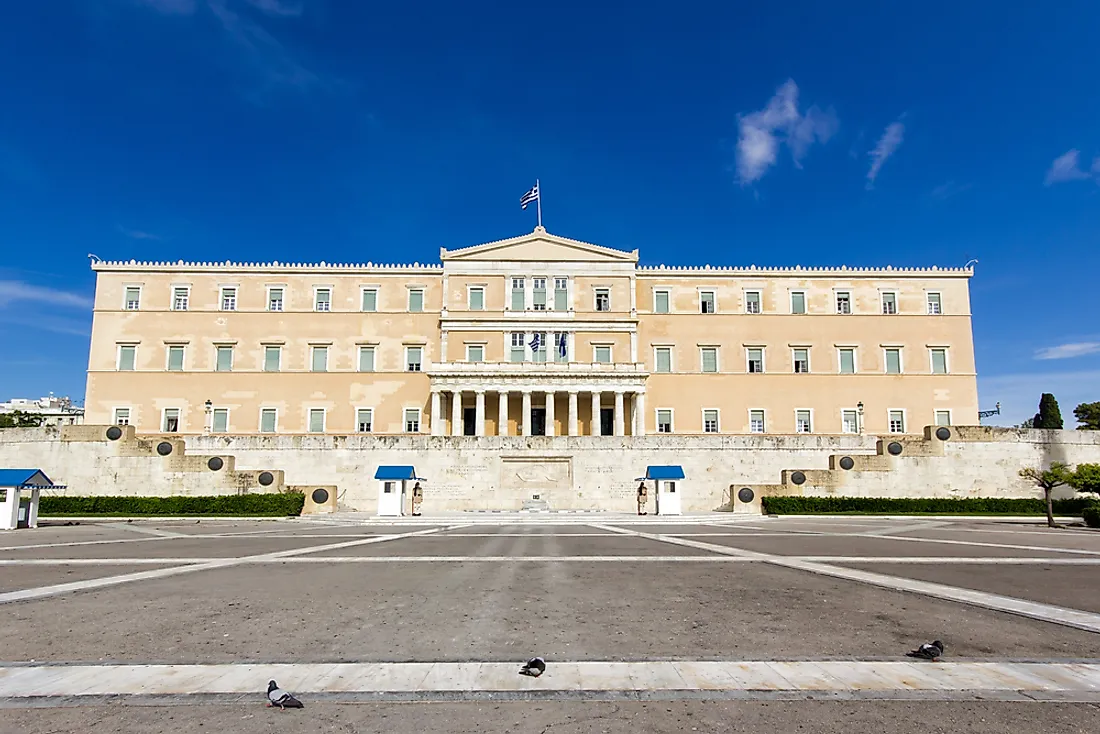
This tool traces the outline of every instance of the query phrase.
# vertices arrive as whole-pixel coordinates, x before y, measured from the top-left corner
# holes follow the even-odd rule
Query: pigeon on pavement
[[[925,660],[935,661],[944,654],[944,643],[938,640],[931,643],[924,643],[918,648],[905,654],[909,657],[917,658]]]
[[[275,680],[271,680],[268,685],[267,696],[269,700],[268,707],[277,707],[284,711],[287,708],[304,708],[304,705],[290,693],[279,688]]]
[[[535,657],[526,662],[520,670],[520,674],[532,677],[538,677],[542,675],[546,668],[546,664],[543,658],[539,657]]]

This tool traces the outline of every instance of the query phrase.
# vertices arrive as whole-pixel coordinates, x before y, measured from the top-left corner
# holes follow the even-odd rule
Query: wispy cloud
[[[297,16],[302,14],[304,7],[303,2],[286,2],[282,0],[245,0],[248,4],[268,14],[278,16]]]
[[[1081,169],[1079,163],[1080,150],[1071,149],[1053,161],[1046,175],[1044,185],[1049,186],[1059,183],[1090,178],[1090,173]],[[1100,168],[1100,157],[1093,164],[1094,171]]]
[[[25,328],[28,336],[46,332],[86,338],[91,335],[90,320],[86,321],[71,318],[41,314],[31,317],[8,312],[0,309],[0,325],[4,325]]]
[[[1049,347],[1037,350],[1035,354],[1035,358],[1041,360],[1050,360],[1065,359],[1083,356],[1091,354],[1100,353],[1100,342],[1075,342]]]
[[[873,188],[874,183],[884,163],[900,146],[903,140],[905,128],[904,124],[899,120],[888,125],[876,145],[869,153],[871,164],[867,176],[867,189]]]
[[[763,109],[739,116],[739,135],[736,152],[738,179],[743,186],[758,181],[777,160],[780,145],[786,143],[796,166],[800,167],[802,159],[815,142],[826,142],[836,131],[839,122],[833,109],[823,110],[814,105],[803,114],[798,109],[799,88],[793,80],[788,80],[776,92]]]
[[[973,183],[959,184],[952,180],[934,188],[930,193],[931,197],[937,199],[944,200],[965,192],[975,187]]]
[[[992,425],[1017,425],[1035,414],[1042,393],[1047,392],[1055,395],[1067,428],[1073,427],[1073,408],[1080,403],[1095,400],[1100,391],[1100,370],[1014,374],[978,378],[980,401],[983,410],[1000,401],[1002,414],[988,421]]]
[[[36,302],[75,308],[90,309],[94,303],[90,297],[77,293],[31,284],[24,281],[10,280],[0,280],[0,308],[5,308],[17,302]]]
[[[130,238],[140,240],[152,240],[157,241],[162,240],[162,237],[156,234],[140,230],[134,230],[126,228],[121,225],[117,225],[117,228],[120,233]]]

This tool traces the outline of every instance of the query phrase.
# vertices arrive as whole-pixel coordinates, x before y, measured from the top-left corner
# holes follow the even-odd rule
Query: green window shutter
[[[661,373],[667,373],[671,372],[671,350],[666,348],[663,348],[656,350],[656,372]]]
[[[213,424],[212,428],[213,432],[224,433],[228,431],[228,409],[215,409],[213,412]]]
[[[896,374],[900,373],[900,351],[896,349],[888,349],[886,352],[886,372],[890,374]]]
[[[712,373],[717,372],[717,353],[716,349],[707,348],[702,350],[702,371],[705,372]]]
[[[324,411],[317,409],[311,409],[309,416],[309,431],[317,433],[323,432],[324,428]]]
[[[217,347],[217,358],[216,371],[231,371],[232,365],[233,352],[232,347]]]
[[[801,292],[796,292],[791,294],[791,310],[793,314],[806,314],[805,294]]]
[[[172,371],[183,371],[184,351],[183,347],[170,347],[169,350],[168,369]]]
[[[373,312],[377,311],[377,291],[372,289],[362,291],[362,311],[367,312]]]
[[[270,433],[275,432],[276,424],[276,411],[264,409],[261,413],[261,432]]]
[[[655,295],[655,313],[669,313],[669,293],[666,291],[658,291]]]
[[[484,310],[484,291],[479,288],[477,289],[471,289],[469,297],[469,306],[470,310]]]
[[[852,374],[855,372],[854,367],[854,350],[850,349],[842,349],[839,354],[840,358],[840,372],[844,374]]]
[[[315,372],[322,372],[327,371],[328,351],[327,347],[314,347],[312,351],[312,362],[311,369]]]
[[[265,352],[264,370],[268,372],[276,372],[280,370],[281,350],[278,346],[266,346]]]
[[[554,299],[554,309],[558,311],[568,311],[568,289],[559,288],[555,290]]]
[[[934,349],[931,354],[932,360],[932,372],[936,374],[944,374],[947,372],[946,365],[946,351],[942,349]]]
[[[410,290],[408,300],[409,312],[423,312],[423,304],[424,294],[422,290]]]
[[[359,353],[359,372],[373,372],[375,368],[374,364],[375,360],[375,349],[372,347],[361,347]]]

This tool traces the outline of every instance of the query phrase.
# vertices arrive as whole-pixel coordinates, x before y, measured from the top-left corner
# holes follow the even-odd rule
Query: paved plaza
[[[219,726],[232,731],[420,731],[607,731],[749,731],[762,727],[827,731],[1001,731],[1012,727],[1071,732],[1088,730],[1100,717],[1100,533],[1080,529],[1050,530],[1032,521],[995,519],[766,518],[713,515],[676,519],[595,514],[579,516],[464,516],[367,523],[347,519],[98,521],[0,535],[0,717],[24,732],[88,731],[97,722],[110,731],[200,731]],[[263,692],[270,677],[305,700],[305,711],[280,713],[263,708]],[[938,637],[948,648],[940,663],[912,662],[903,652]],[[546,658],[549,670],[538,680],[517,675],[520,662],[535,654]]]

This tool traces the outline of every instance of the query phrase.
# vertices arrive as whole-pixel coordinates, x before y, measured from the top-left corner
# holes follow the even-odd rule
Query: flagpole
[[[536,179],[537,200],[537,211],[538,227],[542,228],[541,198],[541,188],[540,183],[538,179]]]

